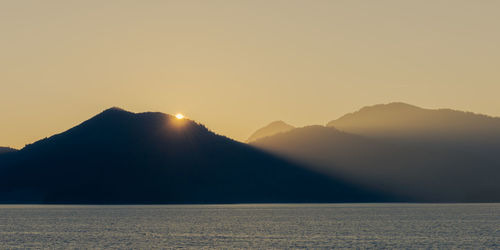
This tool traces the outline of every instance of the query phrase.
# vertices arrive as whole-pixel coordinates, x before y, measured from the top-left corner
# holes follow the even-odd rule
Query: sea
[[[375,249],[397,248],[412,249],[432,248],[441,249],[500,249],[500,204],[426,204],[389,203],[385,204],[242,204],[220,205],[108,205],[104,206],[86,205],[0,205],[0,249],[72,249],[171,249],[176,248],[199,249],[345,249],[355,248],[360,249],[370,248]]]

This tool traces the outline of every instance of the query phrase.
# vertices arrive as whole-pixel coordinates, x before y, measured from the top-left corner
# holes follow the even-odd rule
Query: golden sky
[[[25,144],[67,129],[111,106],[118,106],[131,111],[159,111],[173,114],[181,111],[188,117],[203,123],[216,132],[243,141],[256,129],[274,120],[283,120],[293,125],[322,124],[365,105],[401,101],[429,108],[445,107],[500,116],[500,1],[352,1],[290,1],[183,1],[29,1],[7,0],[0,3],[0,146],[21,147]]]

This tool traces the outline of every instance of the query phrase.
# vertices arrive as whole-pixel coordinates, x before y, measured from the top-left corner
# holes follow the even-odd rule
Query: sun
[[[174,116],[178,119],[183,119],[184,117],[184,115],[180,113],[179,113]]]

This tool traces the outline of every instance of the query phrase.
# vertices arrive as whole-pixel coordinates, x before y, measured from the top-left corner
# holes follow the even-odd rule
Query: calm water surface
[[[500,204],[307,204],[303,205],[287,204],[281,205],[175,205],[153,206],[69,206],[27,205],[0,205],[0,248],[201,248],[352,248],[483,248],[500,249]]]

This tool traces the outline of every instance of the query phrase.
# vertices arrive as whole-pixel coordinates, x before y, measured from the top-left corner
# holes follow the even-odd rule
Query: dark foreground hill
[[[363,183],[375,189],[412,197],[415,201],[448,202],[500,202],[500,150],[498,137],[500,129],[499,119],[475,114],[449,110],[428,110],[401,103],[387,105],[379,105],[366,108],[330,123],[329,127],[313,126],[295,129],[291,131],[255,141],[252,145],[274,153],[315,167],[319,170],[336,176],[340,175],[354,182]]]
[[[249,146],[215,134],[201,125],[186,119],[179,120],[172,116],[160,113],[132,113],[114,107],[65,132],[26,146],[22,150],[0,156],[0,200],[5,203],[206,203],[288,202],[336,202],[385,201],[384,197],[368,192],[346,182],[322,175]]]
[[[16,149],[8,147],[0,147],[0,154],[2,154],[16,151]]]

